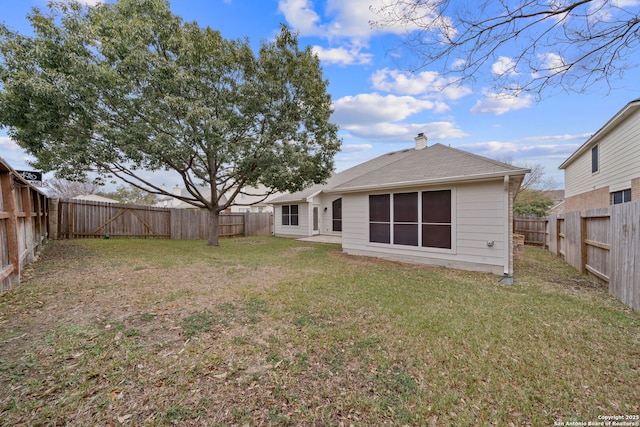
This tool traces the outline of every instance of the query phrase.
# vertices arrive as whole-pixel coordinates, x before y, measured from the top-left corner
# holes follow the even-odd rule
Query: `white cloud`
[[[335,101],[333,105],[334,109],[333,119],[337,124],[342,125],[352,123],[360,123],[393,122],[403,120],[412,115],[425,110],[432,110],[437,109],[438,104],[429,100],[423,100],[409,96],[381,95],[377,93],[371,93],[367,94],[359,94],[355,96],[345,96]]]
[[[437,72],[427,71],[419,73],[411,73],[398,70],[391,70],[386,68],[376,71],[372,76],[372,82],[375,89],[391,92],[409,95],[424,95],[437,98],[453,100],[463,97],[471,93],[471,89],[463,86],[455,85],[453,79],[443,77]]]
[[[482,155],[494,158],[507,155],[524,159],[538,158],[543,159],[565,159],[581,145],[580,143],[552,144],[522,144],[519,142],[533,140],[534,138],[541,139],[552,139],[556,136],[550,136],[546,137],[541,137],[525,138],[515,142],[509,142],[491,141],[472,144],[461,145],[460,147]]]
[[[581,144],[542,144],[538,145],[521,147],[523,152],[543,152],[547,153],[547,155],[563,153],[571,153],[577,149]]]
[[[303,35],[318,35],[324,32],[318,25],[320,18],[313,8],[313,2],[309,0],[279,0],[279,9],[284,15],[290,25],[292,26]]]
[[[0,157],[12,167],[12,168],[22,170],[20,169],[31,168],[27,163],[34,158],[32,158],[8,136],[4,136],[0,135]]]
[[[615,5],[616,7],[623,8],[628,7],[639,6],[640,4],[640,0],[616,0],[612,1],[612,5]]]
[[[320,46],[314,46],[312,49],[315,54],[324,62],[330,64],[357,65],[370,64],[373,56],[372,54],[361,53],[358,48],[347,49],[343,47],[335,48],[328,48],[326,49]]]
[[[347,144],[342,146],[341,152],[344,153],[351,153],[367,151],[372,149],[374,145],[365,143],[366,144]]]
[[[516,153],[520,151],[520,146],[515,143],[507,142],[507,143],[495,141],[489,141],[480,143],[463,145],[460,147],[472,149],[475,151],[481,151],[488,154],[509,154]]]
[[[555,141],[559,141],[580,140],[585,141],[593,135],[590,133],[583,133],[581,134],[570,134],[554,135],[550,135],[527,137],[523,138],[522,141],[529,142],[538,142]]]
[[[498,61],[491,65],[491,70],[493,74],[498,76],[511,75],[517,75],[516,66],[516,62],[511,58],[503,56],[499,56]]]
[[[413,143],[415,136],[421,132],[425,133],[429,138],[430,143],[435,143],[447,139],[460,138],[468,135],[465,132],[458,128],[454,123],[450,122],[412,123],[404,123],[382,122],[384,123],[364,124],[352,124],[341,127],[348,131],[351,136],[371,140],[396,142],[401,141]]]
[[[94,6],[99,3],[101,3],[104,1],[100,0],[76,0],[78,3],[90,6]],[[69,0],[62,0],[68,3],[71,1]]]
[[[454,60],[451,64],[452,71],[453,70],[459,70],[463,68],[466,63],[466,60],[461,58]]]
[[[16,151],[20,149],[16,143],[8,136],[0,136],[0,147],[2,148],[3,152],[8,151]]]
[[[369,8],[370,0],[344,0],[340,1],[330,0],[326,3],[323,17],[316,11],[314,1],[308,0],[279,0],[279,9],[284,15],[288,23],[304,36],[323,36],[328,38],[333,36],[352,37],[366,39],[373,33],[369,21],[372,17]]]
[[[485,92],[485,97],[478,101],[471,109],[471,113],[490,113],[500,115],[510,111],[531,107],[533,103],[533,97],[527,94],[519,96],[514,96]]]
[[[555,53],[537,54],[537,59],[539,60],[539,64],[537,66],[538,72],[532,73],[532,77],[537,78],[546,75],[566,72],[568,69],[563,57]]]
[[[385,0],[329,0],[325,2],[310,0],[279,0],[279,10],[284,15],[287,22],[304,36],[322,36],[328,38],[340,37],[363,41],[367,40],[375,33],[389,33],[400,34],[417,28],[417,23],[422,26],[432,24],[443,32],[453,33],[455,30],[447,18],[440,18],[435,10],[428,12],[425,8],[426,4],[422,4],[420,8],[408,8],[409,13],[414,12],[407,24],[380,27],[372,26],[371,22],[379,21],[382,17],[374,12],[389,3]],[[320,10],[319,5],[324,5],[324,9]]]

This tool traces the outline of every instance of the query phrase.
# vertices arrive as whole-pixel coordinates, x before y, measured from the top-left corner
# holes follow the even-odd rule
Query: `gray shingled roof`
[[[284,195],[269,202],[274,204],[298,201],[304,201],[309,197],[321,191],[330,189],[358,177],[377,170],[387,165],[410,155],[416,150],[410,149],[393,152],[382,155],[363,163],[350,168],[339,173],[333,173],[325,184],[316,184],[294,193]]]
[[[528,170],[453,148],[440,144],[436,144],[420,150],[411,150],[411,155],[378,169],[336,186],[331,189],[337,191],[351,191],[375,188],[385,188],[397,186],[408,186],[422,184],[463,181],[508,175],[524,175]]]
[[[410,149],[388,153],[334,175],[324,185],[318,184],[296,193],[285,195],[270,202],[275,203],[283,203],[295,201],[303,201],[308,197],[321,191],[330,192],[339,192],[360,191],[378,188],[405,187],[416,185],[464,181],[510,175],[525,175],[529,170],[490,159],[440,144],[436,144],[420,150]]]

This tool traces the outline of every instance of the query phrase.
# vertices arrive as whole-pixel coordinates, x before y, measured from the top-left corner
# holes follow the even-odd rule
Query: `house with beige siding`
[[[584,211],[588,209],[607,207],[614,204],[640,200],[640,99],[636,99],[626,105],[600,129],[594,134],[565,161],[558,168],[564,170],[565,184],[565,199],[564,208],[565,212],[576,211]]]
[[[347,253],[410,262],[430,264],[509,276],[513,275],[512,210],[514,196],[528,170],[510,165],[440,144],[427,145],[427,138],[420,133],[413,148],[388,153],[334,175],[323,185],[315,185],[299,192],[285,195],[270,201],[274,205],[275,236],[304,237],[319,234],[341,236],[343,252]]]

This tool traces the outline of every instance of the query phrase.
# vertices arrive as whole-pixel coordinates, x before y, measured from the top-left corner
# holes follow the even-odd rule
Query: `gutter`
[[[509,204],[510,196],[510,179],[509,175],[504,175],[504,188],[505,192],[504,201],[504,214],[506,219],[505,224],[505,241],[504,262],[504,270],[503,272],[505,277],[510,277],[509,263],[513,249],[513,237],[510,231],[511,225],[512,223],[510,215],[510,208]]]

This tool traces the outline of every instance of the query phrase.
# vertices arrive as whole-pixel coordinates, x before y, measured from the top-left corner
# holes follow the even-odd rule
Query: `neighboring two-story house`
[[[607,207],[614,204],[640,200],[640,99],[636,99],[625,106],[565,161],[558,168],[564,170],[565,182],[565,197],[564,212],[583,211],[589,209]]]

